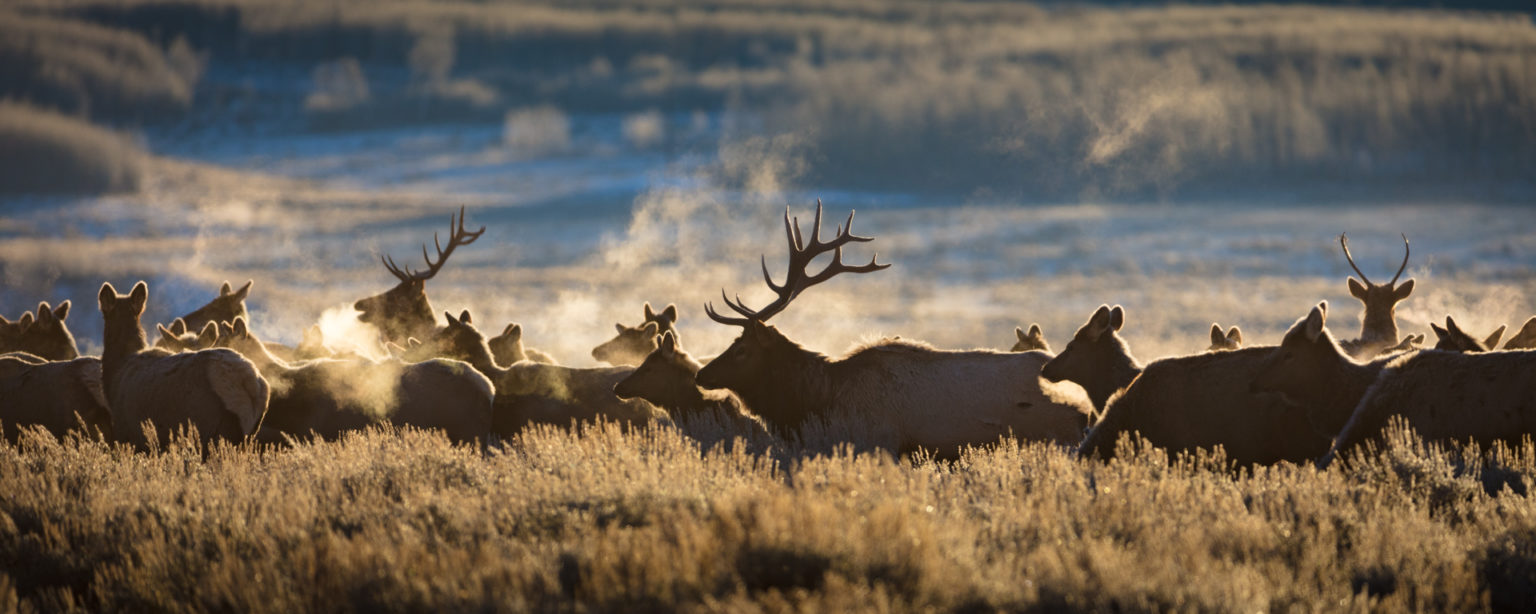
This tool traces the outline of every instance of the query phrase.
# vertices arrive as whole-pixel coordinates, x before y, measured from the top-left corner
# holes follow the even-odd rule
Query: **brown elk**
[[[1242,343],[1242,332],[1237,326],[1233,326],[1224,334],[1219,324],[1213,323],[1210,330],[1210,344],[1206,351],[1227,351],[1239,349]]]
[[[65,322],[71,305],[70,301],[64,300],[56,309],[45,302],[39,303],[35,319],[31,311],[27,312],[15,323],[0,318],[0,353],[13,352],[26,352],[50,360],[71,360],[79,356],[76,343]]]
[[[1039,324],[1033,322],[1027,332],[1019,327],[1015,327],[1016,341],[1010,351],[1014,352],[1037,351],[1052,353],[1052,349],[1047,341]]]
[[[549,354],[533,348],[525,348],[522,342],[522,329],[520,325],[515,323],[509,323],[498,336],[491,338],[487,341],[497,365],[507,366],[522,360],[530,360],[536,362],[550,364],[557,364],[556,360]]]
[[[450,216],[450,238],[446,250],[440,243],[438,234],[434,232],[434,244],[437,254],[436,262],[427,254],[425,243],[421,249],[428,268],[423,271],[415,271],[397,266],[390,256],[382,256],[383,265],[400,281],[395,287],[381,294],[357,301],[353,307],[360,312],[359,320],[372,325],[379,330],[384,340],[400,343],[413,336],[422,339],[428,338],[437,328],[434,312],[425,292],[425,283],[439,272],[457,247],[471,244],[483,234],[485,227],[473,232],[467,230],[464,225],[465,210],[462,206],[457,217]]]
[[[1174,452],[1223,446],[1229,459],[1241,465],[1310,460],[1325,451],[1329,440],[1315,434],[1302,417],[1278,396],[1251,392],[1248,384],[1257,368],[1274,347],[1256,347],[1161,359],[1140,368],[1118,333],[1125,321],[1122,308],[1100,306],[1064,350],[1043,369],[1042,376],[1051,381],[1070,380],[1082,385],[1092,398],[1106,398],[1102,414],[1078,447],[1078,455],[1113,458],[1118,437],[1135,432],[1152,444]]]
[[[254,280],[249,280],[238,289],[233,289],[228,281],[223,282],[219,291],[219,295],[203,306],[177,319],[183,322],[186,330],[179,334],[202,330],[208,322],[230,322],[239,317],[249,318],[244,301],[249,296]]]
[[[1536,349],[1536,317],[1531,317],[1522,326],[1519,331],[1505,341],[1504,350],[1513,350]]]
[[[708,447],[717,442],[734,437],[742,437],[750,441],[767,441],[770,437],[764,424],[749,413],[739,399],[727,391],[706,390],[697,386],[696,377],[702,365],[677,345],[675,337],[670,331],[659,336],[656,347],[635,370],[614,386],[614,394],[621,399],[642,399],[666,410],[680,429]]]
[[[116,437],[143,449],[150,446],[141,424],[152,419],[162,444],[172,430],[189,423],[195,426],[203,443],[218,439],[238,441],[255,432],[265,411],[270,389],[254,365],[237,353],[223,348],[175,354],[149,347],[140,320],[148,298],[147,285],[140,280],[128,295],[118,295],[110,283],[104,283],[97,298],[104,318],[103,383]]]
[[[666,417],[665,413],[641,400],[622,401],[614,396],[612,387],[634,369],[626,367],[581,369],[522,360],[502,368],[495,362],[483,334],[473,327],[470,313],[464,310],[458,318],[446,313],[448,325],[419,347],[408,350],[408,355],[420,356],[433,354],[466,362],[490,379],[495,389],[493,432],[504,437],[513,436],[530,424],[550,424],[566,426],[578,421],[589,421],[601,418],[633,424],[639,424]]]
[[[485,441],[491,430],[492,383],[463,362],[435,359],[409,364],[394,360],[379,361],[319,359],[290,365],[270,353],[265,345],[250,332],[243,318],[237,318],[233,324],[221,324],[215,337],[217,345],[238,351],[256,364],[272,386],[271,400],[257,440],[264,443],[281,442],[284,435],[303,436],[313,434],[329,440],[373,424],[388,423],[442,431],[454,443]]]
[[[201,331],[196,333],[188,332],[183,319],[177,318],[169,328],[163,325],[156,324],[160,337],[153,346],[173,352],[194,351],[213,347],[217,336],[219,324],[212,321],[207,322]]]
[[[865,425],[881,432],[880,441],[860,442],[900,453],[922,448],[953,456],[961,446],[987,444],[1007,435],[1069,444],[1079,439],[1089,411],[1086,404],[1055,400],[1041,388],[1037,376],[1048,355],[1041,352],[941,351],[922,344],[890,340],[874,343],[835,360],[802,347],[766,323],[806,289],[843,273],[869,273],[889,267],[873,259],[866,265],[849,266],[841,260],[844,245],[872,240],[852,233],[853,214],[829,242],[821,240],[821,206],[819,201],[810,238],[802,238],[799,223],[785,211],[784,222],[789,248],[789,265],[783,285],[774,282],[763,259],[764,280],[778,297],[756,311],[726,297],[725,302],[739,317],[722,316],[707,304],[706,313],[716,322],[740,327],[744,330],[725,352],[704,366],[697,374],[697,385],[709,389],[727,389],[737,394],[749,408],[777,431],[798,437],[812,422]],[[824,269],[812,275],[806,270],[814,258],[830,252],[833,256]]]
[[[1340,234],[1339,241],[1347,261],[1360,278],[1360,282],[1350,277],[1347,282],[1349,293],[1361,301],[1364,307],[1360,337],[1352,340],[1344,340],[1339,343],[1356,359],[1366,360],[1392,349],[1398,342],[1398,330],[1395,319],[1395,305],[1410,296],[1416,281],[1410,278],[1398,286],[1397,282],[1406,268],[1410,253],[1409,242],[1404,234],[1403,239],[1405,250],[1403,261],[1394,277],[1386,284],[1373,284],[1354,262],[1349,249],[1346,234]]]
[[[1451,316],[1446,315],[1446,326],[1442,328],[1432,322],[1430,325],[1438,340],[1433,349],[1463,352],[1485,352],[1496,348],[1499,340],[1506,328],[1503,324],[1482,340],[1478,340],[1459,327]]]
[[[73,430],[82,427],[88,432],[94,429],[110,441],[112,434],[111,418],[102,384],[101,360],[94,357],[83,357],[70,360],[50,361],[22,351],[0,355],[0,421],[4,426],[4,437],[9,441],[15,442],[20,427],[39,425],[58,438]]]
[[[655,311],[647,301],[644,305],[644,319],[640,325],[632,327],[619,323],[615,325],[617,333],[616,337],[594,348],[591,355],[596,359],[617,366],[634,366],[640,364],[656,347],[657,340],[660,335],[670,332],[676,341],[681,339],[676,330],[677,310],[675,305],[670,304],[660,312]]]

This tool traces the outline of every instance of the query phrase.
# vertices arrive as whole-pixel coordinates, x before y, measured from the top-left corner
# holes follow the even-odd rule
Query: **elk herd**
[[[1341,338],[1328,328],[1329,305],[1321,301],[1291,327],[1277,346],[1244,346],[1241,330],[1212,324],[1208,351],[1141,363],[1121,335],[1128,316],[1121,306],[1099,306],[1058,354],[1053,352],[1038,324],[1016,329],[1013,351],[947,350],[900,338],[881,339],[834,358],[806,348],[768,322],[808,289],[841,274],[871,274],[890,267],[873,257],[863,265],[843,262],[844,247],[873,240],[852,232],[853,213],[824,240],[820,202],[807,239],[797,218],[784,214],[789,266],[777,283],[764,257],[760,268],[774,299],[755,309],[721,291],[725,314],[706,304],[708,318],[741,331],[721,354],[702,361],[684,349],[675,304],[659,310],[644,304],[644,319],[591,351],[610,368],[562,367],[548,354],[523,346],[523,329],[513,322],[488,339],[465,310],[440,325],[424,288],[458,248],[474,243],[486,229],[467,230],[463,210],[451,218],[446,248],[434,233],[435,258],[422,248],[427,269],[416,271],[382,258],[399,284],[381,294],[355,302],[359,320],[374,327],[388,358],[374,359],[328,349],[318,327],[309,328],[296,348],[261,340],[244,306],[253,284],[225,285],[208,305],[157,327],[158,339],[151,346],[141,319],[151,295],[141,280],[125,296],[107,282],[97,296],[104,327],[101,357],[81,357],[66,324],[69,301],[0,321],[0,420],[9,439],[31,424],[59,435],[76,428],[146,450],[162,445],[173,432],[193,426],[200,439],[277,444],[314,436],[330,439],[380,423],[442,431],[451,441],[483,445],[510,437],[532,424],[565,425],[604,418],[635,426],[672,424],[703,442],[803,440],[818,432],[839,441],[900,453],[925,450],[942,458],[1007,436],[1073,447],[1080,456],[1111,459],[1123,438],[1134,435],[1169,451],[1222,448],[1237,465],[1314,461],[1323,467],[1354,447],[1380,438],[1389,419],[1399,417],[1429,441],[1518,442],[1536,430],[1536,317],[1498,346],[1504,327],[1482,336],[1465,331],[1451,318],[1432,325],[1437,345],[1421,349],[1425,335],[1400,335],[1394,308],[1414,290],[1413,278],[1399,283],[1410,256],[1405,235],[1403,264],[1388,283],[1373,284],[1355,264],[1345,235],[1338,237],[1346,259],[1360,279],[1347,278],[1348,290],[1364,307],[1359,334]]]

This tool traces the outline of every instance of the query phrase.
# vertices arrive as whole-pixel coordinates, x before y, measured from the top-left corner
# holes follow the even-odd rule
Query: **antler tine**
[[[1349,264],[1366,284],[1372,284],[1365,275],[1358,267],[1352,258],[1347,243],[1347,233],[1341,233],[1340,238],[1340,243]]]
[[[740,318],[724,316],[721,315],[713,309],[712,303],[707,302],[705,305],[706,314],[713,320],[719,323],[738,326],[747,326],[753,319],[744,317]],[[723,288],[721,297],[725,296]],[[728,298],[726,303],[729,304]]]
[[[402,281],[408,281],[412,278],[413,274],[407,271],[403,270],[394,262],[390,256],[386,255],[380,257],[386,269]]]
[[[1406,268],[1410,252],[1409,243],[1405,233],[1401,235],[1405,245],[1405,255],[1401,266],[1388,285],[1389,286],[1395,285],[1400,276],[1402,275]]]
[[[459,246],[471,244],[483,234],[487,228],[483,225],[476,231],[471,232],[464,227],[465,213],[465,207],[461,205],[461,210],[457,216],[450,214],[450,227],[451,231],[449,244],[446,250],[441,246],[439,233],[434,232],[434,246],[438,255],[438,260],[434,263],[427,253],[425,244],[423,244],[423,256],[427,263],[428,270],[415,274],[415,278],[422,280],[430,279],[435,276],[455,249]]]

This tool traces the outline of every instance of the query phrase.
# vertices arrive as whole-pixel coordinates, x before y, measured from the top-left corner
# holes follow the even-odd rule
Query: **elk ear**
[[[67,299],[54,309],[54,318],[62,323],[67,316],[71,306],[71,301]]]
[[[253,284],[253,280],[248,280],[242,287],[235,292],[233,298],[237,301],[244,301],[248,296]]]
[[[1393,292],[1394,299],[1397,301],[1401,301],[1407,298],[1411,293],[1415,285],[1415,279],[1408,279],[1396,287]]]
[[[1367,288],[1353,277],[1349,277],[1347,281],[1348,289],[1351,295],[1360,300],[1365,300],[1367,295]]]
[[[447,320],[450,326],[459,324],[459,321],[449,312],[445,311],[444,313]]]
[[[1043,338],[1043,332],[1040,326],[1036,323],[1032,323],[1030,328],[1027,333],[1028,336],[1034,338],[1039,339]]]
[[[1320,339],[1324,329],[1326,317],[1322,306],[1318,306],[1313,309],[1306,318],[1304,331],[1308,341],[1316,342]]]
[[[615,327],[617,332],[621,334],[627,331],[627,327],[621,323],[615,323]]]
[[[1115,305],[1110,312],[1110,325],[1114,331],[1118,331],[1121,329],[1124,323],[1124,309],[1119,305]]]
[[[1423,344],[1425,340],[1426,336],[1423,334],[1419,334],[1413,337],[1413,344]]]
[[[201,348],[206,348],[211,347],[220,339],[219,326],[216,322],[209,321],[197,335],[197,345]],[[242,319],[237,319],[234,328],[236,335],[243,335],[244,323]]]
[[[1443,340],[1447,337],[1449,333],[1447,329],[1442,328],[1435,323],[1431,322],[1430,325],[1433,331],[1436,335],[1438,340]]]
[[[246,337],[250,334],[246,320],[242,317],[236,317],[232,325],[234,334],[238,337]]]
[[[157,323],[156,326],[158,331],[163,339],[169,341],[174,341],[177,336],[162,324]]]
[[[228,296],[233,292],[232,287],[230,283],[226,279],[221,285],[219,292],[220,297],[224,297]]]
[[[467,310],[462,310],[459,319],[460,324],[471,324],[472,320],[470,312],[466,309]]]
[[[520,340],[522,335],[521,325],[514,323],[508,325],[505,335],[510,336],[515,339]]]
[[[676,322],[678,315],[676,305],[668,303],[668,305],[661,314],[661,318],[669,322]]]
[[[140,281],[135,284],[129,296],[129,305],[136,314],[142,314],[148,298],[147,283]]]
[[[233,325],[229,322],[225,321],[219,321],[217,324],[221,336],[226,337],[232,337],[234,333]]]
[[[1016,327],[1015,330],[1017,340],[1021,342],[1026,341],[1028,337],[1023,329],[1019,327]]]
[[[656,322],[652,321],[644,324],[641,329],[646,338],[654,337],[658,332],[659,326]]]
[[[37,324],[51,326],[55,323],[51,306],[46,302],[42,302],[38,304],[37,313]]]
[[[117,293],[113,287],[109,282],[104,282],[98,293],[98,302],[100,310],[104,312],[109,311],[115,305]]]
[[[674,335],[669,330],[661,335],[658,344],[658,348],[663,351],[664,354],[673,354],[676,350],[676,344]]]
[[[656,319],[657,314],[654,312],[652,307],[648,301],[643,304],[644,318],[647,320],[652,320]]]
[[[1219,324],[1213,323],[1210,330],[1210,341],[1212,345],[1223,345],[1226,339]]]
[[[188,328],[183,318],[177,317],[169,328],[177,336],[188,333],[187,327]]]
[[[1446,324],[1446,330],[1459,335],[1471,337],[1469,336],[1456,324],[1451,316],[1447,315],[1445,320]]]
[[[26,311],[21,317],[18,322],[19,328],[25,331],[25,329],[29,328],[34,324],[35,320],[34,314],[30,311]]]
[[[1502,325],[1485,339],[1484,344],[1488,349],[1493,349],[1498,343],[1506,329],[1506,325]]]
[[[1226,337],[1229,342],[1236,344],[1242,344],[1242,332],[1235,324],[1227,333]]]
[[[1097,338],[1108,332],[1111,326],[1111,312],[1108,305],[1101,305],[1092,315],[1086,327],[1093,337]]]

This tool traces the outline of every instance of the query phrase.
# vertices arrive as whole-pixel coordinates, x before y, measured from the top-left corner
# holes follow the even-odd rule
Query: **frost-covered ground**
[[[829,228],[857,208],[856,230],[877,240],[848,249],[848,260],[866,260],[873,251],[896,266],[878,274],[840,278],[808,292],[774,322],[813,348],[834,354],[875,335],[900,335],[947,347],[1008,347],[1014,326],[1039,321],[1058,350],[1095,305],[1119,302],[1129,311],[1125,335],[1143,358],[1203,349],[1210,322],[1242,325],[1251,344],[1269,342],[1319,299],[1335,305],[1334,327],[1353,333],[1358,304],[1348,296],[1338,234],[1347,230],[1359,265],[1377,282],[1390,278],[1403,254],[1399,232],[1409,236],[1414,250],[1405,276],[1417,279],[1417,290],[1398,312],[1404,332],[1421,332],[1448,313],[1477,333],[1536,314],[1536,207],[1451,202],[1354,205],[1348,198],[1321,203],[1282,193],[1262,204],[1240,202],[1022,205],[976,198],[820,191],[793,181],[809,161],[787,158],[772,141],[723,137],[732,128],[723,116],[682,118],[695,132],[642,147],[625,138],[620,116],[572,116],[567,140],[549,148],[512,147],[502,124],[326,134],[272,133],[150,137],[158,160],[141,195],[83,199],[23,199],[0,202],[0,312],[11,318],[43,301],[74,300],[69,322],[86,352],[100,351],[100,322],[93,296],[103,279],[122,287],[146,278],[152,289],[146,327],[201,305],[223,281],[256,280],[250,304],[257,330],[276,340],[295,342],[304,326],[321,321],[332,336],[347,332],[352,301],[388,289],[395,281],[378,262],[383,253],[419,268],[420,244],[446,229],[449,213],[467,205],[471,225],[489,227],[481,241],[460,250],[427,289],[439,311],[469,309],[484,330],[520,321],[527,342],[571,364],[591,364],[587,350],[611,335],[613,321],[637,322],[642,301],[680,304],[685,345],[704,355],[719,352],[736,331],[707,320],[701,306],[724,288],[756,305],[768,300],[757,270],[760,252],[781,276],[785,250],[780,216],[786,204],[807,223],[817,197],[826,201]]]

